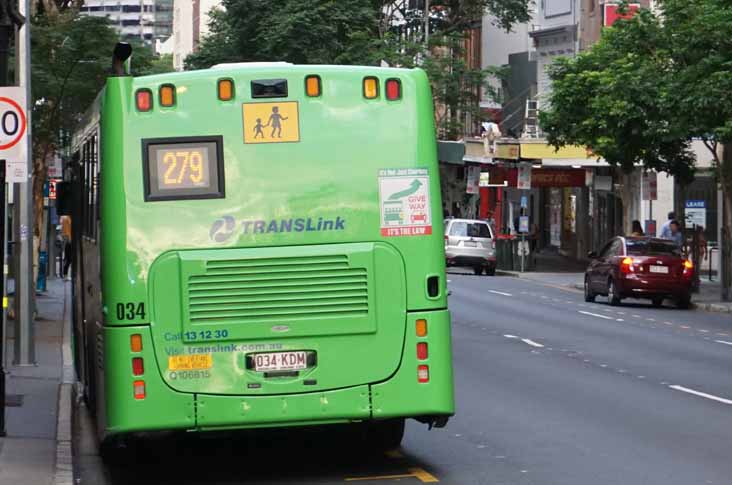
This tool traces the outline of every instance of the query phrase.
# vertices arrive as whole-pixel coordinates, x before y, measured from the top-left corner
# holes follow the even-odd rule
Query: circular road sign
[[[7,97],[0,96],[0,150],[7,150],[18,144],[25,135],[27,128],[27,121],[25,113],[23,109],[15,100]]]

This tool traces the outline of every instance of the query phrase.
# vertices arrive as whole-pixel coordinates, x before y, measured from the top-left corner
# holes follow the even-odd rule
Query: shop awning
[[[453,141],[437,141],[438,151],[438,158],[439,162],[453,164],[464,165],[463,158],[465,154],[465,146],[463,142]]]

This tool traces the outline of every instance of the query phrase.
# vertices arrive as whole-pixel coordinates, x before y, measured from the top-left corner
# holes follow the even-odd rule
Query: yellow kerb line
[[[384,480],[405,478],[409,478],[411,477],[416,478],[423,483],[438,483],[439,481],[436,477],[423,469],[418,467],[416,468],[410,468],[409,473],[405,474],[384,475],[378,476],[355,477],[345,478],[345,481],[355,481],[378,480]]]

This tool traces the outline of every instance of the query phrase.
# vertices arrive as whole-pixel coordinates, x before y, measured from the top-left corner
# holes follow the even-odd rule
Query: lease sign
[[[6,181],[22,183],[28,181],[27,157],[27,124],[25,87],[1,87],[0,92],[0,159],[5,160],[6,166]]]

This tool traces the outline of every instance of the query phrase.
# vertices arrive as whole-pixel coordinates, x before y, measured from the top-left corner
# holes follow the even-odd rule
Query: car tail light
[[[143,375],[144,373],[144,365],[143,358],[139,357],[135,357],[132,359],[132,363],[133,375],[138,376]]]
[[[447,235],[445,235],[444,238],[445,243],[448,244],[449,242],[449,236]]]
[[[493,240],[491,242],[491,249],[495,250],[496,248],[496,242],[497,241]]]
[[[417,358],[420,360],[426,360],[428,357],[428,346],[426,342],[421,342],[417,343]]]
[[[145,398],[146,396],[145,381],[141,380],[136,380],[133,384],[133,388],[134,398],[140,400]]]
[[[429,382],[429,369],[427,365],[419,365],[418,368],[418,382],[423,383],[425,383]]]
[[[689,260],[684,260],[683,265],[683,275],[686,277],[691,276],[693,272],[693,263]]]
[[[633,272],[633,259],[629,257],[627,257],[622,260],[620,268],[622,273],[626,274],[632,272]]]

